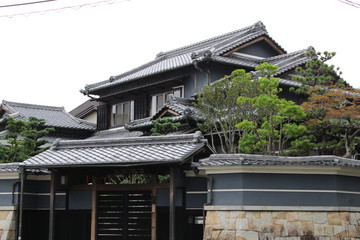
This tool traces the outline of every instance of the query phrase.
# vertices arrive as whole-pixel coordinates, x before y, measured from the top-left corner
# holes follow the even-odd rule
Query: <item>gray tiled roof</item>
[[[279,75],[290,70],[296,68],[294,67],[300,66],[304,64],[311,59],[315,57],[314,56],[312,57],[306,56],[306,52],[315,48],[311,47],[307,47],[309,48],[305,49],[285,54],[269,58],[268,57],[265,61],[269,63],[279,67],[277,75]]]
[[[34,117],[45,120],[45,126],[49,127],[53,127],[75,129],[88,130],[95,131],[96,125],[93,123],[74,117],[65,111],[64,107],[58,107],[38,105],[21,103],[7,101],[3,100],[2,103],[2,108],[8,113],[5,115],[19,119],[26,120],[30,117]]]
[[[18,172],[18,169],[19,163],[0,163],[0,174],[3,173],[14,173]]]
[[[125,73],[112,77],[108,80],[85,86],[84,93],[93,93],[99,90],[133,80],[171,70],[190,65],[195,61],[209,60],[237,65],[240,67],[248,67],[252,68],[258,65],[253,60],[248,58],[224,57],[222,55],[230,50],[261,36],[266,36],[271,39],[268,34],[264,25],[261,21],[239,30],[218,36],[180,48],[158,54],[155,60],[141,66]],[[287,52],[281,48],[278,44],[278,48],[285,52]]]
[[[180,135],[171,135],[152,137],[135,137],[123,139],[105,139],[87,140],[61,141],[52,148],[33,157],[24,161],[22,164],[27,167],[59,167],[84,166],[126,166],[134,164],[143,164],[179,163],[188,159],[200,150],[207,144],[200,132],[194,134]]]
[[[98,107],[100,103],[96,101],[88,100],[86,101],[69,112],[72,116],[79,118],[83,118],[94,112],[96,112],[97,108]]]
[[[311,156],[292,157],[280,156],[259,155],[245,154],[212,154],[209,158],[201,160],[197,163],[192,164],[200,168],[202,167],[233,166],[261,166],[288,165],[302,165],[331,166],[352,167],[356,168],[360,168],[360,161],[346,158],[339,157],[331,155]]]

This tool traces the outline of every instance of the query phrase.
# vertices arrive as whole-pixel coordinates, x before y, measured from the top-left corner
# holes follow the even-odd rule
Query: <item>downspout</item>
[[[206,222],[206,212],[205,207],[211,205],[213,200],[213,192],[214,178],[211,176],[206,176],[207,180],[207,190],[208,188],[207,195],[207,202],[204,204],[203,209],[203,231],[204,233]]]
[[[21,181],[17,181],[13,183],[12,186],[12,204],[13,206],[17,206],[18,205],[15,201],[15,190],[18,184],[19,186],[20,182]]]
[[[24,184],[26,179],[26,175],[25,168],[22,166],[19,167],[20,175],[20,193],[19,210],[19,214],[18,231],[18,240],[21,240],[22,238],[22,231],[23,215],[23,211],[24,193]]]

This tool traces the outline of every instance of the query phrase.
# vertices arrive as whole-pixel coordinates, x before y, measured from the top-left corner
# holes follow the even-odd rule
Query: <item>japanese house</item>
[[[289,93],[288,88],[301,85],[291,80],[295,67],[303,65],[310,59],[304,55],[310,48],[288,53],[274,40],[270,37],[263,23],[259,22],[248,27],[170,51],[158,53],[155,60],[119,75],[112,76],[107,80],[86,86],[82,92],[97,102],[97,132],[87,139],[59,141],[50,149],[19,164],[2,166],[4,175],[17,174],[17,180],[0,182],[7,185],[8,199],[2,204],[10,209],[18,206],[18,234],[22,240],[62,239],[99,240],[128,239],[170,240],[201,239],[211,240],[236,239],[273,239],[282,238],[311,239],[360,238],[360,231],[357,222],[360,217],[360,178],[358,161],[329,156],[299,157],[294,158],[237,154],[214,154],[206,139],[196,129],[197,112],[192,105],[196,91],[239,68],[251,71],[264,61],[279,66],[278,74],[284,97],[299,102],[303,100],[301,96]],[[181,123],[180,133],[163,136],[148,136],[152,120],[164,116],[168,116]]]

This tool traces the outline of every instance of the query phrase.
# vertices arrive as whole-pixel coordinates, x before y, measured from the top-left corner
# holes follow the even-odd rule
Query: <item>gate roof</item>
[[[39,168],[44,167],[54,168],[58,167],[105,166],[115,166],[157,164],[180,163],[187,160],[203,149],[208,147],[207,140],[204,139],[199,131],[194,134],[173,135],[144,137],[136,137],[121,139],[106,139],[84,140],[59,141],[50,149],[26,160],[22,164],[22,166]]]

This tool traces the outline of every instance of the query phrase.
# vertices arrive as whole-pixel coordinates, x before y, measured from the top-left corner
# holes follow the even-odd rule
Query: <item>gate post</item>
[[[175,169],[174,167],[170,167],[169,174],[170,172],[170,180],[169,199],[170,199],[169,206],[169,240],[175,240]]]
[[[156,207],[157,195],[156,187],[157,181],[157,174],[152,174],[152,204],[151,227],[151,240],[156,240],[157,234],[157,205]]]
[[[55,234],[55,228],[54,230],[55,224],[55,209],[56,191],[56,174],[54,169],[52,169],[51,172],[50,194],[50,198],[49,217],[49,240],[54,240]]]
[[[97,180],[97,176],[92,176],[92,203],[91,220],[91,240],[96,240],[96,234],[97,216]]]

